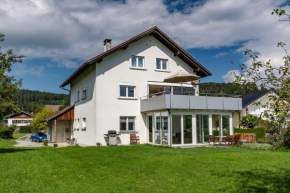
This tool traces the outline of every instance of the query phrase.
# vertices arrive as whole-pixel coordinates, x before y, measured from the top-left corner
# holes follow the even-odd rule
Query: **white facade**
[[[184,71],[193,74],[193,69],[178,57],[154,37],[149,35],[131,44],[126,50],[122,49],[104,58],[102,62],[93,64],[84,72],[71,82],[70,97],[71,105],[75,105],[74,110],[73,136],[79,144],[94,145],[99,142],[103,145],[107,145],[104,136],[109,130],[116,130],[120,135],[121,144],[125,145],[130,143],[130,134],[135,133],[140,139],[140,143],[149,143],[148,116],[152,115],[155,117],[162,112],[162,115],[169,117],[175,114],[188,115],[192,116],[192,145],[196,144],[196,115],[204,114],[208,115],[209,134],[212,134],[211,119],[212,114],[229,115],[229,120],[230,134],[233,134],[233,122],[232,111],[214,110],[216,111],[176,111],[169,115],[168,111],[141,113],[140,108],[140,98],[149,94],[148,87],[152,85],[181,86],[179,84],[163,83],[164,79],[180,71]],[[133,86],[135,96],[131,98],[120,97],[120,86]],[[132,56],[139,56],[143,58],[144,68],[132,68]],[[135,127],[134,131],[121,131],[121,117],[129,128],[130,120],[135,119]],[[165,59],[167,62],[168,69],[164,70],[156,69],[156,59]],[[86,98],[82,99],[82,93],[86,89]],[[192,87],[192,84],[183,84],[183,87]],[[157,126],[154,117],[153,122],[153,129]],[[171,119],[169,119],[168,125],[171,129]],[[181,132],[182,137],[185,132]],[[196,92],[199,90],[197,86]]]
[[[266,94],[252,103],[243,108],[242,113],[243,116],[246,116],[247,114],[251,114],[259,117],[266,109],[263,107],[261,106],[263,105],[270,102],[269,93]],[[256,104],[253,103],[257,102],[259,101],[262,104],[257,106]]]

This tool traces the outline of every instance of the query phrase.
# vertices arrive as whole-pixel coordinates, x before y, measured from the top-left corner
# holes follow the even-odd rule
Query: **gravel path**
[[[38,143],[39,142],[31,142],[30,139],[31,134],[28,134],[24,136],[17,139],[16,140],[17,144],[13,146],[18,147],[40,147],[44,146],[42,142]]]

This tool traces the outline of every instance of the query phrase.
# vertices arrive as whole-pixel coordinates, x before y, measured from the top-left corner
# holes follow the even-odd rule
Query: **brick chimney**
[[[104,42],[104,52],[110,49],[111,49],[111,43],[112,39],[105,39]]]

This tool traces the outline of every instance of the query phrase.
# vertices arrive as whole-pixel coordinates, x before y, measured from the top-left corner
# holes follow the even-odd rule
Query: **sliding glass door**
[[[209,136],[209,115],[205,115],[199,114],[197,115],[196,116],[196,129],[197,143],[203,143],[208,142]]]
[[[183,115],[183,138],[184,144],[191,144],[193,143],[192,136],[193,132],[192,134],[192,115]]]
[[[154,134],[155,138],[154,143],[157,144],[168,144],[168,117],[166,116],[156,116],[156,125]]]

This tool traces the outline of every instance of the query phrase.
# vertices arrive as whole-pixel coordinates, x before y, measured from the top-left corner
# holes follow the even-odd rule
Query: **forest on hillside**
[[[232,94],[241,95],[245,94],[259,91],[258,87],[256,85],[244,86],[239,84],[233,83],[222,83],[208,82],[206,83],[200,83],[199,86],[199,92],[201,93],[205,93],[224,94]]]
[[[19,105],[20,109],[27,112],[31,112],[35,113],[39,111],[46,105],[61,105],[63,102],[68,96],[67,94],[61,94],[45,92],[29,90],[27,89],[21,89],[20,92],[15,95],[15,98],[17,102]]]

